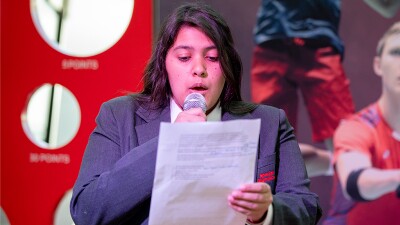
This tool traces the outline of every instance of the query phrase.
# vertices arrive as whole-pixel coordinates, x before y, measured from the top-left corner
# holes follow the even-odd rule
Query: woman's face
[[[186,96],[194,92],[202,94],[206,98],[207,109],[213,108],[218,101],[225,83],[225,79],[220,65],[218,51],[214,43],[198,28],[187,26],[182,26],[178,33],[178,34],[174,43],[168,51],[166,58],[166,67],[174,101],[182,108]]]

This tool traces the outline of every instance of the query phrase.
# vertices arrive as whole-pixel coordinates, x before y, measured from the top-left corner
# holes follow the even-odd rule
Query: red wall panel
[[[152,36],[152,1],[138,0],[134,1],[134,9],[131,21],[126,31],[122,37],[113,47],[95,56],[79,58],[65,55],[55,50],[44,41],[37,31],[32,20],[29,1],[3,0],[1,4],[1,207],[5,212],[11,224],[53,224],[53,217],[55,209],[66,191],[72,188],[80,167],[81,159],[90,133],[95,127],[94,121],[102,102],[125,93],[122,91],[138,91],[142,86],[140,82],[142,72],[151,52]],[[29,97],[33,91],[44,83],[58,83],[69,89],[75,96],[79,102],[81,113],[81,120],[80,127],[74,139],[64,147],[53,150],[42,149],[31,142],[24,133],[21,123],[21,115]],[[74,60],[81,62],[89,61],[98,63],[98,69],[81,69],[65,68],[65,62]],[[65,160],[49,160],[46,156]],[[31,157],[40,157],[35,159]]]

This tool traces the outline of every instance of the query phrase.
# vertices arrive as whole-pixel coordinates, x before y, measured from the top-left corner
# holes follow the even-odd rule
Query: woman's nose
[[[206,77],[207,75],[206,69],[206,65],[203,58],[201,57],[198,58],[194,60],[193,71],[193,75],[202,77]]]

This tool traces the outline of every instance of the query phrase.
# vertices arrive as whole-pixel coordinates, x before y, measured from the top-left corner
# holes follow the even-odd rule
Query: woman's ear
[[[375,74],[381,77],[382,76],[381,61],[381,57],[377,56],[375,56],[373,62],[373,67]]]

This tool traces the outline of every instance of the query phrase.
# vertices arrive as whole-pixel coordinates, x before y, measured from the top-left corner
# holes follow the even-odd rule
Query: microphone
[[[206,105],[206,101],[203,95],[202,95],[198,93],[190,93],[185,99],[183,106],[183,110],[186,111],[192,108],[201,108],[204,113],[206,113],[207,106]]]

